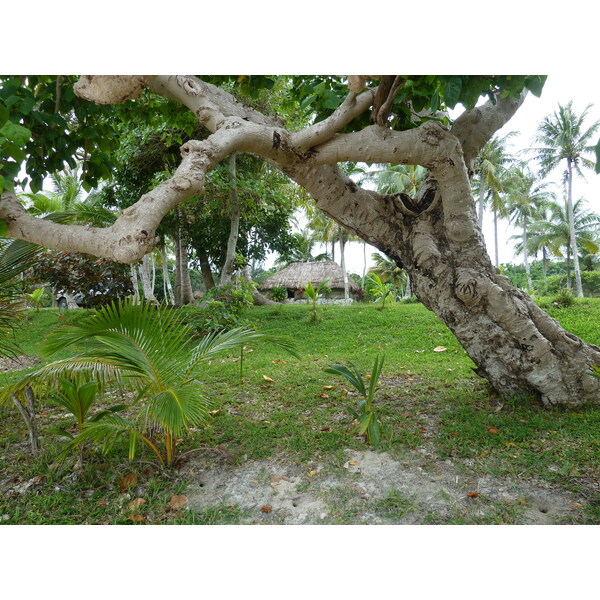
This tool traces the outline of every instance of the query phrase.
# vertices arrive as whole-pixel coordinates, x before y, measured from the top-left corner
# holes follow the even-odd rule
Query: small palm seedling
[[[313,285],[310,281],[303,285],[303,290],[306,297],[311,300],[312,304],[312,318],[314,322],[318,321],[317,307],[317,303],[322,294],[326,294],[329,290],[327,283],[330,281],[327,279],[320,283],[316,290]]]
[[[82,432],[86,423],[96,422],[105,416],[125,409],[126,405],[119,405],[111,407],[107,410],[98,412],[87,420],[88,414],[98,394],[99,386],[97,381],[86,381],[75,375],[72,380],[62,377],[58,378],[58,386],[49,392],[48,402],[64,409],[76,418],[76,435]],[[54,427],[48,432],[74,440],[75,436],[71,431],[58,427]],[[82,467],[84,458],[84,443],[76,443],[68,445],[67,450],[75,446],[79,455],[78,467]]]
[[[45,291],[43,287],[34,290],[30,293],[26,293],[25,295],[27,299],[27,303],[34,307],[38,313],[42,304],[42,300],[45,295]]]
[[[45,345],[46,352],[53,353],[75,344],[83,344],[83,351],[74,357],[53,362],[28,375],[17,384],[8,388],[3,393],[10,393],[38,379],[43,380],[80,373],[86,377],[98,381],[102,388],[110,384],[120,384],[138,394],[133,404],[141,407],[137,421],[132,421],[115,414],[108,414],[97,420],[85,423],[80,433],[68,444],[63,453],[87,440],[102,442],[105,453],[122,437],[129,439],[129,459],[134,458],[138,441],[142,441],[152,449],[162,465],[172,466],[175,459],[175,440],[191,427],[205,423],[209,420],[212,403],[205,386],[201,381],[204,364],[222,353],[239,351],[240,347],[260,340],[285,342],[282,336],[268,336],[244,327],[207,335],[194,345],[190,343],[194,336],[193,330],[185,324],[179,311],[158,308],[150,304],[134,304],[132,298],[102,307],[89,317],[75,325],[65,327],[49,337]],[[164,433],[165,453],[145,434],[150,425]]]
[[[369,275],[369,290],[375,299],[375,302],[381,302],[381,309],[385,308],[385,302],[388,297],[390,298],[390,302],[393,306],[395,303],[393,292],[393,285],[390,283],[383,283],[379,275],[373,273]]]
[[[384,357],[378,355],[375,360],[371,376],[367,376],[368,382],[368,388],[358,368],[353,363],[349,362],[348,366],[338,365],[324,369],[325,372],[341,376],[347,381],[362,395],[362,399],[358,403],[357,409],[348,408],[349,411],[359,423],[359,433],[366,436],[368,443],[374,447],[378,447],[380,436],[380,428],[373,403],[378,381],[384,364]]]

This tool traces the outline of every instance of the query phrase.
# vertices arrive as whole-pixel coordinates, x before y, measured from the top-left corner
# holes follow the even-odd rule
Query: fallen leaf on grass
[[[311,470],[310,472],[310,476],[314,476],[317,475],[317,471],[315,470]]]
[[[169,505],[172,510],[179,510],[185,507],[188,501],[187,496],[183,495],[175,495],[170,498]]]
[[[350,465],[354,465],[352,466],[359,464],[355,461],[349,461],[348,464]]]
[[[268,382],[272,382],[275,381],[271,378],[265,375],[263,375],[263,379]]]
[[[331,431],[330,427],[324,427],[320,428],[320,431],[325,432]]]
[[[442,352],[447,350],[447,348],[443,346],[438,346],[432,350],[435,352]]]
[[[335,386],[331,385],[326,385],[321,389],[326,390],[331,390],[335,388]]]
[[[479,496],[480,494],[479,492],[475,491],[467,493],[467,497],[469,497],[474,498]]]
[[[142,498],[138,497],[129,503],[128,506],[130,510],[133,510],[146,503],[146,500]]]
[[[522,505],[526,505],[528,504],[526,499],[522,497],[521,496],[518,500],[518,503]]]
[[[129,473],[123,477],[119,483],[119,488],[122,493],[137,483],[138,479],[136,473]]]
[[[128,517],[131,521],[138,523],[144,522],[145,521],[145,517],[143,515],[137,514],[133,514]]]
[[[499,429],[497,427],[493,426],[492,426],[488,428],[487,429],[488,433],[493,434],[497,434],[499,433]]]
[[[320,398],[324,398],[325,399],[329,398],[329,394],[325,393],[323,393],[319,395]]]
[[[219,409],[215,410],[209,411],[209,414],[214,415],[216,415],[220,413],[221,411],[221,409]]]
[[[265,505],[260,508],[261,512],[266,513],[270,513],[272,510],[271,506],[267,505]]]

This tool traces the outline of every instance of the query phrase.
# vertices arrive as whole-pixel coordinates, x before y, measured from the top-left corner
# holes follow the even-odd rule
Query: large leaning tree
[[[476,371],[503,395],[535,395],[547,406],[600,402],[600,381],[587,374],[590,364],[600,364],[600,348],[586,343],[565,330],[498,272],[489,259],[478,223],[470,182],[478,152],[516,113],[527,92],[541,93],[543,76],[370,76],[290,78],[293,93],[300,99],[300,108],[315,115],[312,125],[299,129],[289,128],[280,116],[246,106],[224,87],[195,76],[84,76],[78,79],[69,98],[81,112],[83,100],[109,109],[142,96],[141,112],[152,94],[179,104],[181,111],[190,111],[210,135],[202,140],[189,140],[181,146],[181,161],[174,174],[121,213],[114,225],[104,228],[63,225],[34,218],[25,211],[8,185],[1,197],[0,219],[7,223],[7,235],[64,251],[83,252],[127,263],[137,261],[156,244],[155,231],[164,216],[186,198],[202,194],[207,173],[234,153],[249,153],[267,161],[309,192],[323,212],[392,258],[409,273],[414,294],[451,329],[477,367]],[[358,186],[337,166],[343,161],[420,165],[430,172],[415,195],[378,193]],[[444,109],[460,104],[467,108],[451,123]],[[476,106],[480,96],[488,96],[486,103]]]

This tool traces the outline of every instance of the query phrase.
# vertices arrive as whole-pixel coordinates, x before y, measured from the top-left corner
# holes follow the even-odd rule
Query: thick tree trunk
[[[507,278],[498,274],[487,259],[487,254],[482,244],[479,261],[464,264],[459,251],[446,241],[446,237],[435,222],[437,216],[441,218],[439,210],[434,210],[426,216],[419,219],[421,233],[430,232],[433,243],[424,256],[417,239],[396,249],[395,256],[408,268],[417,297],[440,317],[453,332],[477,366],[475,372],[487,378],[496,389],[505,395],[521,395],[531,393],[537,396],[547,405],[557,404],[576,405],[586,398],[591,401],[600,399],[598,384],[587,372],[590,364],[600,364],[600,348],[586,344],[561,328],[559,324],[543,312],[532,300],[529,295],[512,288]],[[385,253],[395,255],[391,248],[384,248]]]
[[[327,190],[341,187],[334,182],[345,176],[333,168],[326,174],[289,170],[289,174],[310,190],[320,208],[352,230],[370,233],[364,238],[408,270],[413,293],[450,328],[476,366],[475,372],[488,380],[499,393],[508,396],[530,395],[538,398],[546,405],[573,405],[600,401],[600,382],[587,374],[590,364],[600,364],[600,348],[583,342],[565,330],[535,304],[529,295],[511,286],[508,278],[499,274],[490,261],[477,225],[475,205],[467,189],[452,183],[443,187],[431,180],[412,204],[420,203],[419,211],[408,210],[401,195],[390,196],[375,210],[369,206],[369,193],[361,194],[350,186],[336,198],[328,195]],[[461,193],[465,194],[464,201],[472,204],[459,213],[456,209]],[[339,213],[336,206],[344,207]]]
[[[236,248],[239,233],[240,215],[240,210],[239,199],[237,189],[236,155],[234,152],[229,158],[230,201],[230,231],[227,246],[226,255],[221,274],[220,283],[222,285],[229,283],[233,280],[235,266]]]

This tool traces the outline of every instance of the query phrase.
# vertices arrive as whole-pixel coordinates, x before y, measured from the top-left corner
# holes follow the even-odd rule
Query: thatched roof
[[[320,261],[318,262],[298,262],[292,263],[278,272],[272,275],[268,278],[259,286],[259,290],[264,291],[277,287],[300,289],[309,281],[316,287],[325,280],[329,278],[328,287],[332,289],[343,289],[344,285],[341,267],[333,261]],[[359,289],[357,285],[349,276],[348,281],[350,290],[353,291]]]

